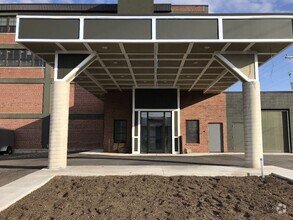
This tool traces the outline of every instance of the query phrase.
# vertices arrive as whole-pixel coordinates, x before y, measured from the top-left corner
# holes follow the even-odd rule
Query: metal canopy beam
[[[216,59],[212,58],[201,72],[200,74],[190,88],[189,91],[191,91],[195,86],[201,78],[203,75],[207,70],[210,66],[215,60]]]
[[[185,63],[188,56],[191,52],[192,49],[194,45],[194,43],[190,43],[188,47],[186,52],[183,57],[179,68],[177,74],[176,78],[174,82],[173,87],[177,87],[176,86],[177,83],[183,68]]]
[[[206,90],[204,90],[204,93],[206,93],[218,82],[229,72],[226,70],[224,70],[212,83],[208,86]]]
[[[128,68],[130,72],[133,82],[135,86],[136,87],[137,87],[137,83],[135,77],[131,64],[128,54],[127,54],[123,44],[121,43],[119,43],[120,50],[122,51],[122,55],[123,54],[128,66]]]
[[[250,77],[233,64],[233,60],[232,62],[228,59],[222,54],[218,53],[215,53],[215,59],[231,72],[233,75],[243,82],[246,82],[254,80],[256,78],[255,74],[256,72],[254,68],[253,70],[253,76],[252,78]],[[253,58],[254,62],[250,64],[252,65],[255,65],[255,54],[251,54],[251,56],[253,56],[254,60]],[[247,54],[242,54],[245,55]],[[240,55],[241,57],[241,54]]]

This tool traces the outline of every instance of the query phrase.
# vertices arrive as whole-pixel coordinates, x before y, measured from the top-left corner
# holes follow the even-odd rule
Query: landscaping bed
[[[148,176],[108,176],[106,177],[56,177],[44,186],[32,193],[4,211],[0,213],[0,219],[96,219],[218,219],[289,219],[293,219],[293,184],[269,175],[264,179],[257,177],[174,177]]]

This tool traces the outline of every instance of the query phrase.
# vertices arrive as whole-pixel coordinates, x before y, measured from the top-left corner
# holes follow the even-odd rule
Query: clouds
[[[155,0],[155,2],[160,3],[165,3],[172,2],[172,4],[196,4],[209,5],[210,12],[217,13],[261,13],[284,12],[289,12],[293,13],[293,0],[168,0]]]
[[[165,3],[193,5],[195,4],[208,5],[211,13],[279,13],[293,13],[293,0],[153,0],[157,3]],[[75,3],[86,4],[117,3],[118,0],[0,0],[0,3],[8,3],[6,4],[13,3],[66,3],[70,4]]]

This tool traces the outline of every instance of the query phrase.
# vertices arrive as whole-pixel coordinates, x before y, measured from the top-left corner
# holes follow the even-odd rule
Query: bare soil
[[[261,219],[265,220],[274,219],[293,219],[293,184],[269,175],[264,180],[258,177],[172,177],[146,176],[108,177],[56,177],[47,184],[18,202],[6,210],[0,213],[0,219],[70,219],[185,219]],[[280,204],[286,205],[286,211],[278,213],[276,208]]]

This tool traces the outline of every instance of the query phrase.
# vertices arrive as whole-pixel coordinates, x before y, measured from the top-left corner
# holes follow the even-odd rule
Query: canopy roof
[[[239,80],[223,65],[214,58],[215,53],[228,54],[258,54],[258,65],[260,66],[293,43],[292,24],[293,15],[262,15],[244,16],[240,15],[226,16],[213,15],[197,16],[29,16],[25,16],[18,16],[17,27],[17,37],[16,41],[38,55],[54,67],[55,52],[68,53],[97,53],[97,59],[82,73],[74,81],[94,94],[99,95],[109,90],[127,90],[136,87],[140,88],[147,87],[177,87],[183,90],[197,90],[214,93],[218,93],[223,91]]]

